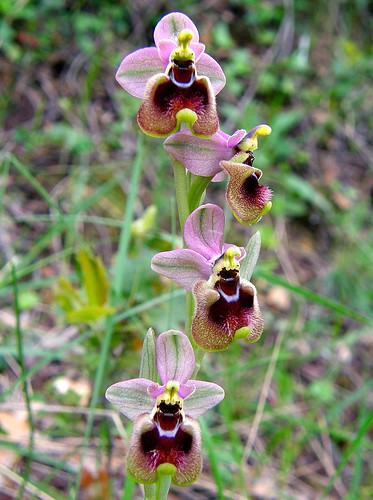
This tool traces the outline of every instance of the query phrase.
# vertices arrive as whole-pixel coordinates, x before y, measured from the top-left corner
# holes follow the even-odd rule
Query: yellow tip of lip
[[[265,124],[263,124],[258,126],[253,130],[252,135],[246,137],[238,144],[238,148],[243,151],[255,151],[258,147],[258,137],[263,136],[270,135],[272,131],[271,127]]]
[[[270,135],[272,131],[271,127],[269,125],[263,124],[258,126],[253,136],[254,137],[256,137],[262,135]]]

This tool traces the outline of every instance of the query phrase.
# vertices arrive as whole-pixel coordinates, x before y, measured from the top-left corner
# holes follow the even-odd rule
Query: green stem
[[[186,295],[186,315],[185,328],[185,332],[190,338],[191,336],[191,327],[194,310],[194,301],[192,292],[187,292]]]
[[[188,194],[188,202],[190,213],[194,210],[200,205],[202,197],[207,187],[211,181],[212,177],[207,177],[197,176],[193,182],[190,187]]]
[[[183,233],[185,222],[189,215],[189,208],[187,195],[188,193],[188,183],[187,174],[185,168],[181,163],[176,160],[173,161],[174,175],[176,196],[179,218],[181,230]]]
[[[135,491],[136,485],[137,483],[133,480],[129,474],[127,474],[125,478],[123,486],[123,490],[121,498],[121,500],[132,500]]]
[[[167,500],[168,493],[171,485],[172,476],[168,475],[160,475],[156,483],[156,491],[155,500]]]
[[[156,487],[155,483],[151,484],[145,484],[144,487],[144,500],[154,500],[156,497]]]
[[[202,361],[206,353],[207,352],[201,349],[193,343],[193,346],[195,354],[195,367],[193,372],[190,378],[193,379],[195,379],[198,373],[202,363]]]
[[[183,232],[186,221],[191,212],[199,206],[203,195],[212,178],[213,177],[192,176],[186,170],[183,164],[176,160],[173,161],[176,197],[179,217],[181,230]],[[191,329],[194,307],[193,295],[189,292],[186,296],[186,309],[185,332],[191,339]],[[196,363],[194,373],[195,376],[199,371],[204,354],[197,346],[193,345],[196,357]]]
[[[181,231],[183,234],[185,223],[190,213],[189,209],[188,196],[190,176],[189,177],[184,166],[175,159],[173,162],[176,199]],[[190,338],[191,330],[191,324],[193,311],[192,306],[192,298],[190,293],[187,292],[186,307],[185,332]]]

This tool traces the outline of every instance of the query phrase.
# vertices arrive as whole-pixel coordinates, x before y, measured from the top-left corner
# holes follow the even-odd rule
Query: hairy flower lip
[[[175,84],[170,77],[159,73],[149,80],[147,84],[144,98],[138,112],[138,123],[143,132],[154,137],[165,137],[180,128],[181,122],[187,123],[192,133],[198,136],[209,137],[213,135],[218,128],[218,118],[216,112],[216,104],[209,80],[204,77],[195,77],[191,84]]]
[[[229,284],[220,278],[207,282],[200,281],[194,285],[193,292],[195,303],[195,307],[192,325],[192,336],[194,341],[199,348],[209,351],[219,351],[228,348],[235,338],[236,334],[240,330],[246,330],[246,342],[250,343],[259,339],[264,327],[264,323],[259,306],[254,285],[242,278],[237,279]],[[225,285],[229,285],[229,290],[224,290]]]
[[[221,161],[220,164],[229,175],[229,181],[226,190],[226,200],[233,214],[240,223],[251,225],[257,222],[271,207],[271,202],[272,192],[268,186],[259,184],[262,175],[262,171],[250,165],[233,161]]]
[[[126,468],[129,474],[139,483],[150,484],[155,482],[166,464],[171,465],[168,470],[172,469],[172,482],[179,486],[186,486],[194,482],[198,477],[202,470],[201,443],[200,429],[197,421],[188,417],[182,422],[173,436],[160,435],[156,424],[152,421],[148,415],[141,415],[135,422],[126,459]]]

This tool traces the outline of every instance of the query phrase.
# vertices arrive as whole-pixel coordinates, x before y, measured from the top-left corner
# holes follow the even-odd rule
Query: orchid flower
[[[195,302],[195,309],[192,322],[192,338],[201,349],[214,351],[227,348],[235,337],[245,337],[248,343],[254,342],[260,338],[264,325],[257,298],[255,286],[239,274],[240,261],[245,255],[244,248],[222,243],[224,228],[224,213],[220,207],[210,204],[199,206],[188,218],[184,228],[184,240],[187,248],[158,253],[153,257],[151,265],[153,270],[169,278],[187,290],[192,290]]]
[[[159,335],[155,342],[155,362],[144,341],[143,358],[150,364],[154,363],[159,374],[160,385],[147,377],[127,380],[111,385],[106,392],[106,398],[122,413],[135,422],[126,460],[127,471],[139,483],[154,483],[165,466],[172,472],[174,484],[184,486],[195,481],[202,470],[201,445],[200,428],[195,419],[220,402],[224,396],[224,390],[217,384],[190,379],[195,367],[195,358],[193,349],[187,336],[177,330],[170,330]],[[147,337],[155,335],[150,328]],[[155,372],[157,370],[150,369],[147,373]]]
[[[151,266],[153,270],[171,279],[176,283],[187,290],[192,290],[195,283],[201,280],[208,280],[212,274],[215,263],[228,248],[233,248],[237,255],[237,260],[241,259],[246,254],[244,248],[222,242],[225,223],[223,210],[218,206],[211,204],[206,204],[199,207],[190,215],[186,221],[184,228],[184,240],[187,248],[173,250],[159,253],[154,256],[151,262]]]
[[[117,81],[127,92],[143,100],[138,113],[138,124],[145,134],[157,137],[165,137],[179,129],[181,123],[187,123],[194,135],[201,137],[211,137],[218,130],[218,119],[216,110],[215,97],[225,85],[225,76],[219,64],[211,57],[204,53],[205,47],[199,40],[199,33],[193,22],[185,14],[174,12],[163,17],[156,26],[154,32],[155,47],[146,47],[131,53],[122,60],[116,75]]]
[[[254,157],[252,152],[258,148],[258,136],[271,134],[271,128],[267,125],[262,124],[247,132],[243,129],[238,130],[231,136],[220,130],[210,139],[204,140],[194,136],[187,130],[177,132],[166,139],[163,146],[174,158],[180,162],[193,174],[206,177],[213,177],[213,181],[222,181],[227,173],[229,177],[226,192],[226,200],[233,214],[240,223],[252,225],[271,209],[271,190],[265,185],[260,185],[259,180],[262,175],[262,171],[252,166]]]

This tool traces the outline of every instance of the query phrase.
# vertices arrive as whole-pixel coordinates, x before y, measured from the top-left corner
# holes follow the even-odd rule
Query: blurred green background
[[[228,351],[207,356],[200,376],[226,387],[226,399],[202,421],[205,469],[197,484],[184,489],[172,488],[173,499],[311,499],[320,498],[367,499],[373,496],[372,466],[373,246],[372,212],[373,128],[373,2],[368,0],[198,1],[50,1],[3,0],[0,5],[0,148],[0,484],[1,498],[133,498],[141,498],[141,489],[127,481],[123,490],[124,458],[131,425],[103,400],[103,392],[110,383],[137,375],[142,340],[149,325],[159,332],[171,327],[183,329],[184,295],[149,269],[153,253],[180,245],[171,163],[159,140],[141,136],[135,118],[140,101],[124,92],[114,80],[115,71],[126,53],[153,44],[153,27],[168,11],[182,11],[195,22],[207,52],[222,64],[228,83],[217,98],[222,130],[229,133],[267,122],[273,129],[272,135],[261,139],[254,166],[263,170],[263,180],[274,192],[272,211],[253,228],[241,227],[228,216],[227,240],[243,246],[258,228],[262,235],[262,253],[253,279],[267,324],[262,339],[251,347],[238,342]],[[224,203],[224,185],[220,183],[208,188],[206,201]],[[116,314],[109,316],[109,304],[114,304]]]

